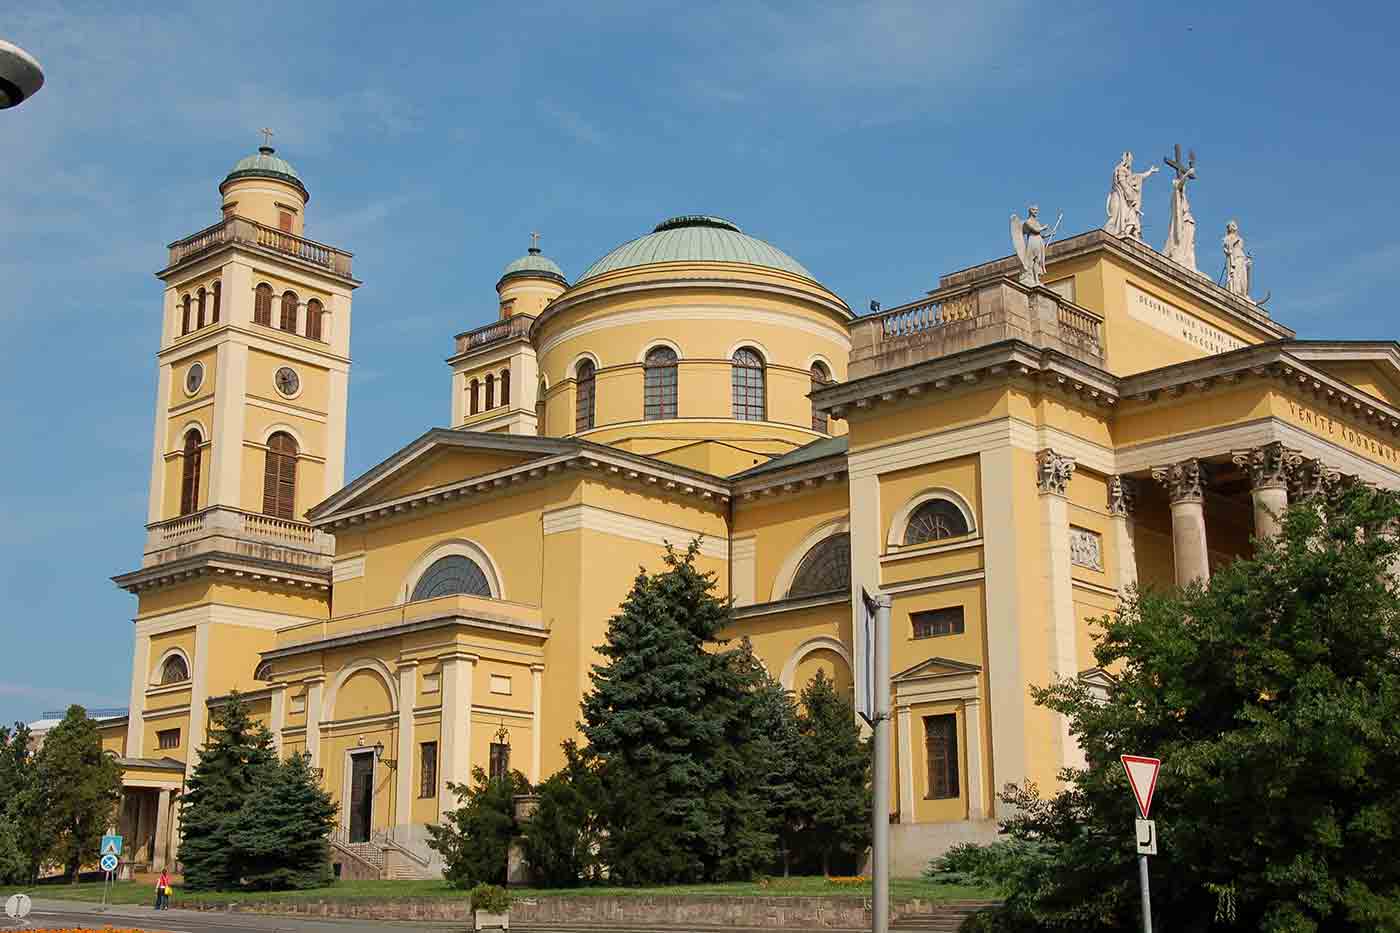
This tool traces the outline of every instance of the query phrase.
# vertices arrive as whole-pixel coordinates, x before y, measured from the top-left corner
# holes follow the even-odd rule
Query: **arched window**
[[[492,595],[488,579],[476,562],[463,555],[449,555],[436,560],[423,574],[415,586],[410,600],[414,601],[449,595],[462,594],[488,597]]]
[[[510,372],[508,368],[500,373],[500,387],[501,405],[504,407],[510,405]]]
[[[734,352],[732,359],[732,414],[735,419],[761,421],[766,419],[764,360],[753,348],[745,347]]]
[[[307,302],[306,315],[306,323],[305,334],[307,338],[320,341],[322,337],[322,326],[323,304],[317,299],[311,299]]]
[[[495,378],[494,374],[487,374],[485,378],[485,406],[486,410],[492,410],[495,406]]]
[[[212,284],[212,305],[211,324],[216,324],[220,322],[221,304],[221,282],[216,280]]]
[[[476,379],[472,379],[469,385],[470,407],[470,414],[474,415],[480,412],[480,382]]]
[[[295,293],[290,290],[283,294],[281,302],[280,329],[289,332],[296,332],[296,324],[298,299]]]
[[[659,346],[649,350],[645,357],[644,404],[644,415],[647,420],[669,419],[677,417],[678,356],[670,347]]]
[[[830,372],[824,363],[817,361],[811,365],[811,391],[814,392],[831,382]],[[812,430],[824,433],[829,433],[829,419],[826,413],[818,411],[814,406],[812,413]]]
[[[295,518],[295,503],[296,465],[298,449],[297,443],[288,433],[278,431],[270,436],[267,444],[268,448],[265,461],[263,514],[290,520]]]
[[[849,590],[851,578],[850,557],[850,538],[848,533],[843,532],[827,537],[811,548],[800,563],[787,593],[788,598]]]
[[[182,335],[187,334],[191,331],[192,317],[191,313],[192,307],[192,300],[190,295],[186,294],[182,300],[182,326],[181,331]]]
[[[904,535],[903,544],[907,546],[966,535],[969,531],[969,525],[961,509],[948,499],[934,498],[918,506],[910,516]]]
[[[271,327],[271,314],[273,291],[270,285],[263,283],[257,286],[255,293],[254,323]]]
[[[259,664],[255,670],[254,675],[254,680],[265,682],[272,680],[272,667],[271,662],[264,661]]]
[[[548,387],[546,382],[542,377],[538,385],[536,406],[537,430],[537,436],[547,436],[546,423],[546,396]]]
[[[190,679],[188,667],[184,657],[174,653],[164,661],[161,668],[159,683],[163,685],[167,685],[185,682]]]
[[[200,482],[201,462],[200,434],[193,428],[185,433],[182,454],[182,478],[180,515],[190,514],[198,510],[198,499]]]
[[[196,328],[203,328],[206,323],[206,313],[207,293],[205,287],[200,287],[197,294],[197,305]]]
[[[596,369],[593,361],[585,360],[579,363],[576,372],[576,432],[592,429],[595,425],[595,397]]]

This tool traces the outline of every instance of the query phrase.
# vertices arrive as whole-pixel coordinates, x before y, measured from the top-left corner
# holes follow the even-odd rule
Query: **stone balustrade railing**
[[[533,315],[519,314],[503,320],[496,321],[478,328],[457,335],[455,339],[456,353],[458,355],[509,339],[524,337],[528,335],[529,330],[535,319]]]
[[[234,216],[169,245],[169,265],[172,266],[230,242],[247,243],[289,255],[324,268],[338,275],[351,277],[352,254],[327,245],[272,228],[241,217]]]
[[[205,552],[261,554],[263,549],[271,548],[277,553],[266,556],[319,569],[328,569],[334,552],[334,537],[305,523],[221,506],[213,506],[188,515],[148,525],[143,566],[150,566]]]

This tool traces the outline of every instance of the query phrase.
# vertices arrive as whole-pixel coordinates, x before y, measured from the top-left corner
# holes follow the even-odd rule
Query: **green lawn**
[[[858,884],[834,883],[821,877],[796,877],[759,882],[651,887],[583,887],[571,889],[511,889],[515,897],[588,896],[714,895],[723,896],[809,896],[870,895],[870,882]],[[443,880],[427,881],[344,881],[327,887],[301,891],[271,892],[183,892],[177,885],[171,902],[174,907],[210,904],[335,899],[368,899],[465,898],[469,892],[449,887]],[[983,888],[937,884],[921,879],[896,879],[891,882],[891,895],[894,900],[920,898],[935,900],[985,899],[998,897],[995,891]],[[101,882],[72,885],[46,885],[23,889],[0,887],[0,900],[22,890],[34,897],[68,899],[96,902],[102,898]],[[111,904],[142,904],[154,901],[153,885],[135,882],[118,882],[108,891]]]

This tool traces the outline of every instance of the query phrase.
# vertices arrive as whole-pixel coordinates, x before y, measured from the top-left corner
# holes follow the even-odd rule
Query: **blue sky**
[[[0,112],[0,421],[9,440],[0,465],[0,722],[69,703],[126,705],[134,599],[107,579],[139,565],[147,493],[160,293],[165,244],[218,220],[218,182],[267,125],[312,192],[306,234],[352,250],[362,286],[355,299],[348,461],[351,476],[449,415],[447,356],[453,334],[491,319],[500,267],[524,251],[532,229],[569,275],[673,213],[718,213],[791,253],[858,310],[874,297],[891,306],[933,286],[939,273],[1008,253],[1006,217],[1034,199],[1071,234],[1099,225],[1112,165],[1124,147],[1136,150],[1140,167],[1180,144],[1198,151],[1200,178],[1193,189],[1202,271],[1217,274],[1224,221],[1238,216],[1272,313],[1306,337],[1393,339],[1400,239],[1387,225],[1400,207],[1393,5],[1028,2],[731,3],[269,4],[247,0],[234,4],[22,4],[33,12],[0,12],[0,35],[27,48],[45,64],[49,84],[21,109]],[[1147,183],[1146,236],[1154,246],[1165,238],[1169,187],[1161,174]]]

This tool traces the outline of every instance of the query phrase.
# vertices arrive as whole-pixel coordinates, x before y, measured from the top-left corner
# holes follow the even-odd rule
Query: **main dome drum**
[[[582,282],[609,272],[653,264],[673,262],[722,262],[754,265],[792,273],[816,281],[811,273],[792,257],[763,240],[744,234],[737,225],[723,218],[706,215],[681,215],[662,220],[651,233],[618,246],[589,267],[577,281]]]

